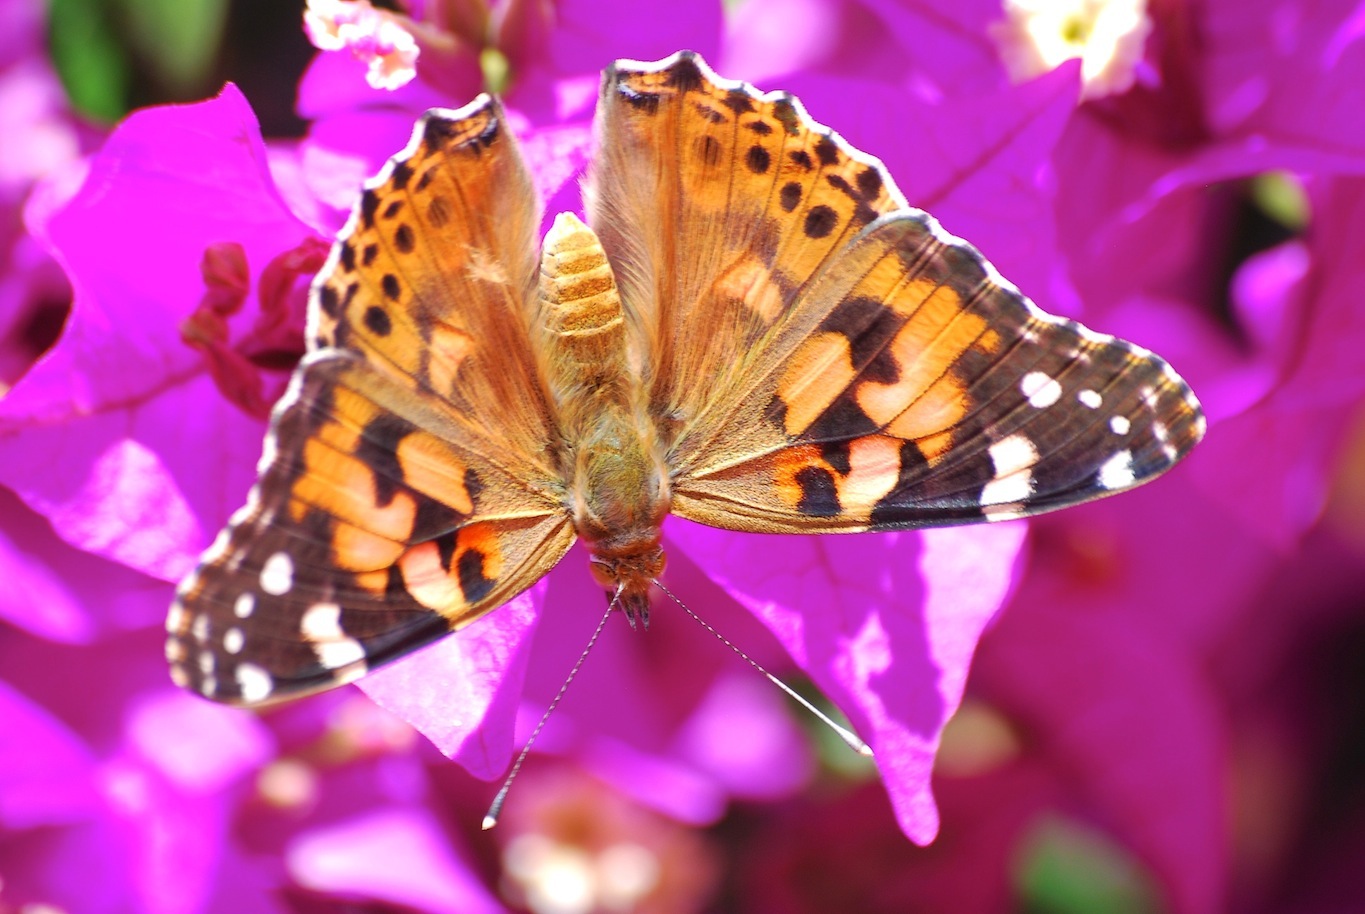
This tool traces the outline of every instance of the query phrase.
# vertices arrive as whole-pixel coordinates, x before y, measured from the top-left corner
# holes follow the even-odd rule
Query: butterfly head
[[[654,531],[652,536],[632,537],[628,540],[616,539],[590,544],[592,555],[590,567],[595,580],[607,590],[612,601],[624,611],[633,628],[640,624],[648,628],[650,591],[667,563],[660,543],[658,531]]]

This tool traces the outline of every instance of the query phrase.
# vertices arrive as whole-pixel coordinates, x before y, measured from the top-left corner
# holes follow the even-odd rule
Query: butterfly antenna
[[[555,696],[549,704],[518,755],[504,782],[491,803],[488,811],[482,821],[482,830],[489,830],[496,825],[513,781],[518,774],[533,745],[549,718],[563,698],[601,634],[613,610],[618,604],[621,591],[619,585],[616,592],[584,649]]]
[[[766,669],[702,618],[656,579],[653,583],[672,600],[680,606],[688,615],[744,661],[774,684],[826,725],[858,754],[871,758],[874,752],[867,743],[849,729],[840,725],[785,683]]]

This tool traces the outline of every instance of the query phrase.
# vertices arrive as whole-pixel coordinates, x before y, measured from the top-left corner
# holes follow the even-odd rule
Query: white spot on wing
[[[226,552],[230,538],[230,527],[225,527],[219,531],[210,545],[206,550],[201,560],[208,563],[216,562]]]
[[[239,654],[244,645],[244,635],[242,629],[234,627],[225,632],[223,639],[223,647],[226,652],[233,655]]]
[[[236,600],[234,604],[234,613],[238,619],[243,619],[247,618],[254,612],[256,601],[254,595],[247,593],[242,593]]]
[[[268,697],[273,689],[273,681],[270,675],[262,668],[256,665],[247,663],[237,665],[235,676],[242,700],[248,702],[258,702]]]
[[[340,641],[319,643],[314,646],[321,665],[326,669],[333,670],[364,662],[365,656],[364,650],[360,643],[353,639],[345,639]]]
[[[1039,458],[1037,450],[1031,441],[1023,434],[1014,434],[990,445],[989,452],[993,464],[995,477],[982,488],[981,499],[982,505],[1003,505],[1021,502],[1032,495],[1032,479],[1031,468]]]
[[[1131,426],[1129,420],[1125,417],[1120,415],[1112,416],[1109,422],[1110,427],[1113,432],[1118,435],[1126,435],[1129,431]]]
[[[301,620],[300,630],[304,637],[310,641],[327,640],[344,637],[340,622],[341,607],[334,603],[320,603],[307,608]]]
[[[200,613],[194,617],[190,627],[190,631],[195,640],[201,643],[205,643],[208,639],[210,632],[210,619],[207,613]]]
[[[1077,398],[1083,405],[1091,409],[1097,409],[1102,405],[1103,401],[1102,396],[1096,391],[1089,389],[1083,389],[1078,393]]]
[[[1126,449],[1116,453],[1101,466],[1099,473],[1099,482],[1102,487],[1111,490],[1124,488],[1132,485],[1136,478],[1132,463],[1132,452]]]
[[[311,642],[322,666],[327,669],[332,670],[363,662],[365,658],[364,648],[359,641],[346,635],[341,624],[341,607],[334,603],[320,603],[312,606],[305,612],[301,621],[301,632],[305,639]]]
[[[1020,389],[1033,407],[1041,409],[1055,404],[1062,395],[1061,385],[1047,374],[1042,372],[1031,372],[1023,376],[1020,383]]]
[[[183,630],[186,613],[182,604],[178,598],[172,604],[168,612],[165,627],[167,634],[173,634]]]
[[[277,552],[268,558],[262,568],[260,575],[260,586],[266,593],[277,596],[285,595],[292,588],[294,568],[291,558],[285,552]]]

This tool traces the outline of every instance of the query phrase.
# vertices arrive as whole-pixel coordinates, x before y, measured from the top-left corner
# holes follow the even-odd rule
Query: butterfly
[[[483,95],[459,110],[432,109],[417,124],[410,143],[367,185],[310,291],[307,351],[271,418],[256,486],[180,588],[169,613],[167,656],[174,681],[215,700],[252,706],[336,686],[469,624],[530,587],[582,539],[595,577],[632,621],[647,620],[650,590],[666,565],[660,526],[668,514],[726,529],[759,533],[850,533],[998,521],[1029,516],[1126,490],[1172,467],[1203,437],[1205,422],[1195,395],[1164,360],[1139,347],[1040,311],[971,247],[906,202],[882,164],[812,120],[795,98],[717,77],[694,52],[651,63],[619,61],[604,72],[583,220],[561,213],[540,244],[540,205],[498,99]]]

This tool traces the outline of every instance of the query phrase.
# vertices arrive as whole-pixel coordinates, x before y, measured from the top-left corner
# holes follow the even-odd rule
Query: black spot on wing
[[[792,96],[784,94],[774,100],[772,111],[775,118],[788,136],[797,136],[802,130],[801,119],[793,102]]]
[[[815,153],[822,165],[827,166],[836,164],[839,160],[839,152],[837,143],[828,135],[820,135],[814,146]]]
[[[814,239],[824,238],[831,234],[839,220],[837,213],[828,206],[821,204],[811,208],[806,215],[803,230],[807,237]]]
[[[386,587],[386,602],[399,603],[411,600],[407,585],[397,564],[389,566]]]
[[[856,401],[854,389],[850,388],[839,393],[831,403],[809,426],[801,435],[803,440],[820,442],[847,441],[879,432],[880,428],[866,413]]]
[[[405,476],[397,455],[397,450],[403,439],[415,429],[408,421],[391,414],[380,414],[366,424],[356,450],[356,457],[372,470],[375,483],[376,504],[381,508],[390,505],[399,486],[403,485]]]
[[[377,336],[384,337],[388,336],[392,330],[392,325],[390,317],[384,309],[378,306],[371,306],[364,312],[363,321],[366,327]]]
[[[374,227],[374,219],[379,203],[379,197],[373,189],[366,189],[362,194],[360,205],[360,212],[363,224],[368,228]]]
[[[436,537],[433,541],[437,547],[439,560],[443,569],[448,573],[451,569],[458,542],[458,533],[454,529]]]
[[[851,184],[841,174],[830,174],[825,177],[830,185],[851,199],[855,204],[854,220],[865,225],[877,218],[877,212],[871,204],[876,195],[876,190],[870,195],[863,190],[861,179],[858,188]],[[865,171],[859,175],[859,179],[869,172]],[[879,181],[876,187],[880,188]]]
[[[728,91],[723,103],[732,111],[738,114],[752,113],[755,109],[752,98],[742,89],[736,88]]]
[[[417,507],[413,524],[413,541],[418,542],[430,540],[438,540],[454,531],[464,517],[448,506],[430,497],[420,496],[417,500]],[[449,560],[445,566],[449,571]]]
[[[768,151],[760,145],[751,146],[746,155],[746,163],[749,170],[757,174],[767,173],[771,163],[771,157]]]
[[[468,468],[465,473],[464,478],[464,484],[472,505],[477,509],[479,502],[479,498],[484,489],[484,486],[477,472],[473,468]]]
[[[883,188],[883,179],[879,170],[870,166],[858,173],[855,179],[859,189],[865,199],[872,199],[879,195]]]
[[[838,515],[841,510],[834,478],[829,471],[821,467],[813,467],[807,466],[797,471],[794,478],[801,491],[801,495],[796,507],[801,514],[814,517],[833,517]]]
[[[694,103],[694,107],[699,114],[706,120],[713,124],[720,124],[726,122],[726,115],[703,102],[698,101]]]
[[[689,54],[684,54],[668,69],[667,84],[682,92],[691,92],[700,89],[706,82],[705,78],[693,55]]]
[[[334,319],[338,316],[340,309],[340,299],[339,295],[334,287],[329,285],[323,285],[319,290],[319,303],[321,308],[325,314]]]
[[[822,442],[820,446],[821,457],[841,476],[847,476],[851,470],[851,440],[834,440]]]
[[[648,116],[657,114],[661,101],[660,96],[656,93],[645,93],[639,92],[624,84],[618,84],[616,93],[634,109]]]
[[[441,151],[458,133],[455,122],[441,117],[428,117],[423,129],[423,141],[432,151]]]
[[[881,383],[892,383],[899,379],[899,370],[887,350],[888,345],[903,325],[904,319],[878,299],[866,296],[855,296],[843,300],[823,319],[818,329],[825,332],[836,332],[845,336],[849,343],[852,364],[860,373],[860,379],[872,380]]]
[[[485,576],[484,571],[485,557],[481,551],[471,548],[460,555],[457,561],[457,574],[460,587],[467,603],[472,604],[484,598],[492,589],[496,581]]]

